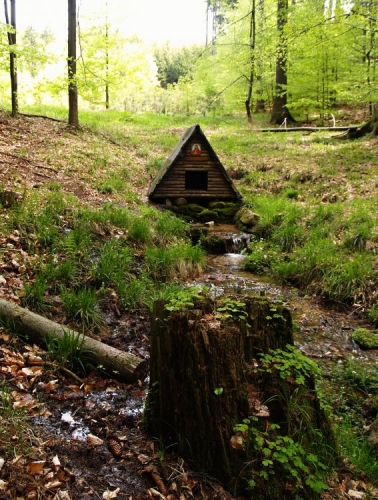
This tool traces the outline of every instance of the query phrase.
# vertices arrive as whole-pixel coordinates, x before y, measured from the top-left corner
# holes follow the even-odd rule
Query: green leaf
[[[262,464],[266,467],[272,465],[273,465],[273,461],[269,459],[264,459],[262,462]]]

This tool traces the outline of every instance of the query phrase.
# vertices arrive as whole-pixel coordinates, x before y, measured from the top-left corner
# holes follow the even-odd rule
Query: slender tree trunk
[[[250,27],[250,72],[248,82],[248,91],[247,98],[245,103],[247,118],[250,123],[252,122],[251,105],[253,89],[254,78],[255,66],[255,46],[256,28],[255,5],[255,0],[252,0],[251,8]]]
[[[209,41],[209,27],[208,29],[209,23],[209,16],[210,4],[209,0],[207,0],[206,17],[206,40],[205,45],[207,48]]]
[[[105,99],[106,109],[108,110],[110,106],[109,87],[109,30],[108,21],[106,21],[106,73],[106,78],[105,95]]]
[[[18,89],[17,66],[17,62],[15,49],[16,47],[16,0],[10,0],[10,6],[11,14],[9,20],[8,4],[8,0],[4,0],[4,8],[6,23],[12,27],[12,31],[8,31],[8,39],[10,55],[10,69],[11,91],[12,116],[16,116],[18,112]]]
[[[262,85],[263,77],[262,79],[263,70],[261,60],[261,58],[258,58],[257,63],[257,67],[256,74],[257,72],[256,81],[256,99],[255,112],[257,113],[261,111],[264,112],[265,110],[265,103],[263,97],[263,92]],[[265,27],[264,14],[264,0],[258,0],[258,5],[257,9],[258,15],[258,20],[260,28],[260,31],[264,31]]]
[[[78,110],[78,96],[76,80],[76,26],[77,22],[76,11],[76,0],[68,0],[68,89],[69,111],[68,124],[73,127],[79,127]]]
[[[287,108],[287,59],[288,45],[285,30],[288,20],[288,0],[278,0],[277,5],[277,20],[278,42],[276,64],[275,94],[273,100],[273,106],[271,119],[271,123],[282,124],[285,119],[291,122],[295,122],[288,109]]]

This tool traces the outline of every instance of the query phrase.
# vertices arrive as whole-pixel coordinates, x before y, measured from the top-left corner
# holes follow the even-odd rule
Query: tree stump
[[[279,373],[260,371],[259,354],[269,352],[273,349],[287,349],[287,345],[293,345],[291,312],[281,304],[272,304],[264,297],[248,297],[232,299],[228,304],[236,304],[233,314],[225,314],[219,303],[209,298],[196,301],[193,308],[182,311],[168,312],[162,300],[155,303],[151,321],[151,342],[150,385],[144,417],[144,421],[147,431],[165,447],[177,445],[178,452],[192,461],[197,469],[218,478],[228,487],[242,487],[244,475],[247,481],[252,479],[254,473],[250,466],[259,458],[255,446],[246,447],[246,438],[235,431],[235,425],[252,416],[258,421],[254,424],[264,432],[274,422],[282,427],[283,432],[295,435],[296,427],[305,426],[305,433],[314,445],[314,433],[308,431],[313,424],[317,432],[329,427],[316,398],[313,380],[309,375],[301,393],[301,401],[309,418],[307,423],[292,413],[288,415],[291,396],[299,390],[293,380],[284,381]],[[280,492],[276,498],[293,498],[283,491],[289,480],[284,472],[282,477],[278,474],[271,482],[275,486],[266,488],[261,484],[265,494],[273,495]],[[253,492],[253,498],[273,498],[273,496],[260,496]]]

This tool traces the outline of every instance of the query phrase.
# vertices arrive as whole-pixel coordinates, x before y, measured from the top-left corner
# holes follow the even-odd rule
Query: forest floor
[[[195,473],[190,463],[162,448],[157,440],[147,436],[142,429],[142,410],[148,387],[148,377],[133,384],[122,383],[94,372],[78,378],[68,371],[42,362],[41,350],[10,334],[5,328],[0,328],[0,399],[6,416],[14,423],[6,446],[0,443],[0,499],[76,499],[121,498],[131,500],[156,499],[207,499],[230,500],[234,498],[213,478]],[[60,122],[39,118],[22,117],[15,119],[0,113],[0,185],[3,191],[13,193],[21,203],[26,191],[41,190],[53,183],[59,183],[63,191],[71,193],[90,206],[99,206],[106,202],[121,200],[116,191],[110,194],[96,188],[93,177],[97,177],[99,185],[104,179],[105,173],[100,164],[94,172],[88,166],[88,155],[106,151],[114,165],[123,165],[125,154],[135,169],[130,189],[141,200],[145,200],[149,178],[143,167],[143,159],[136,154],[133,148],[124,149],[101,135],[87,131],[73,132]],[[118,315],[110,309],[108,321],[114,332],[103,338],[104,342],[148,359],[149,317],[139,313]],[[0,236],[0,297],[17,302],[14,290],[18,281],[22,281],[23,261],[30,258],[19,243],[17,232]],[[337,476],[322,499],[374,498],[363,495],[368,486],[348,472]],[[0,212],[2,217],[8,216],[4,207]],[[23,408],[25,413],[14,413]],[[53,319],[58,322],[59,315]]]
[[[0,499],[75,499],[122,498],[133,500],[152,498],[183,499],[189,498],[228,499],[234,498],[214,479],[201,477],[191,471],[190,465],[177,455],[165,453],[158,442],[145,434],[141,426],[142,409],[148,388],[148,378],[133,384],[122,383],[92,372],[78,379],[67,371],[43,363],[40,349],[8,333],[5,328],[0,328],[0,400],[6,411],[4,415],[14,422],[10,443],[0,445]],[[99,167],[94,174],[88,171],[88,164],[69,161],[74,157],[86,156],[88,152],[100,149],[102,155],[111,150],[112,163],[123,163],[124,150],[104,137],[87,131],[76,132],[68,129],[64,123],[47,119],[22,117],[15,119],[0,113],[0,189],[10,196],[9,202],[14,203],[13,194],[21,204],[26,191],[41,190],[57,182],[64,192],[73,194],[86,204],[98,206],[111,201],[119,201],[117,194],[102,194],[87,177],[97,175],[100,183],[102,173]],[[149,318],[140,314],[125,314],[121,316],[109,309],[107,321],[112,327],[102,341],[119,349],[147,358],[149,350]],[[0,297],[17,302],[14,288],[22,279],[23,260],[30,258],[18,242],[18,234],[0,235],[1,258],[0,264]],[[135,183],[131,188],[139,199],[146,199],[146,190]],[[134,156],[133,167],[137,170],[141,160]],[[126,155],[135,156],[131,147]],[[10,453],[14,459],[4,461]],[[7,208],[1,210],[3,218]]]

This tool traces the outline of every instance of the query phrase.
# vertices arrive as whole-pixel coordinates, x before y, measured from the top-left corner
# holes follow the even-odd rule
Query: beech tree
[[[295,122],[288,109],[287,92],[287,82],[288,84],[287,71],[288,43],[286,28],[288,21],[288,0],[277,0],[277,28],[278,38],[276,58],[276,65],[275,88],[273,100],[273,105],[271,119],[271,123],[278,124],[282,124],[283,120]]]
[[[376,122],[378,97],[377,68],[378,56],[377,31],[378,5],[375,1],[314,0],[207,0],[207,9],[212,18],[208,28],[212,30],[212,42],[201,48],[171,49],[167,46],[156,49],[153,54],[139,39],[125,39],[113,28],[112,19],[114,4],[109,4],[109,10],[86,23],[79,37],[80,55],[76,55],[76,0],[68,0],[68,78],[69,124],[78,126],[78,93],[93,106],[100,106],[127,109],[131,111],[153,109],[161,112],[246,113],[247,119],[252,121],[252,110],[269,110],[271,122],[278,124],[293,117],[322,120],[331,117],[339,105],[365,105],[373,124]],[[19,72],[26,70],[36,80],[37,71],[41,77],[45,55],[39,51],[41,39],[31,27],[19,36],[16,52],[15,15],[16,0],[4,0],[7,22],[2,28],[2,66],[8,73],[9,63],[3,56],[10,54],[13,113],[17,112],[17,63]],[[61,92],[63,74],[52,83],[48,79],[32,82],[34,95],[36,85]],[[156,75],[160,82],[160,87],[156,87]],[[108,9],[108,2],[100,4]]]
[[[253,86],[255,73],[255,51],[256,29],[256,17],[255,0],[252,0],[251,6],[250,25],[250,69],[248,79],[248,91],[247,96],[245,104],[248,122],[252,122],[251,103],[253,90]]]
[[[12,115],[16,116],[18,112],[18,87],[17,70],[16,37],[16,0],[4,0],[4,8],[6,24],[9,26],[7,33],[9,46],[10,64],[11,97],[12,109]],[[10,17],[9,15],[9,11],[8,2],[10,5]]]
[[[28,26],[25,30],[21,37],[21,42],[22,52],[19,57],[20,69],[26,69],[34,80],[40,72],[45,68],[46,64],[54,58],[53,54],[49,53],[47,50],[48,45],[54,41],[54,35],[48,30],[46,30],[41,33],[37,32],[32,26]]]
[[[378,135],[378,75],[377,71],[378,67],[378,39],[377,35],[378,29],[378,3],[374,1],[367,2],[361,1],[356,1],[353,6],[351,13],[356,21],[361,42],[360,44],[362,57],[362,61],[364,68],[364,84],[361,90],[363,93],[362,98],[368,105],[370,120],[358,131],[357,136],[372,132],[371,133],[376,136]]]
[[[156,67],[151,56],[143,45],[136,37],[125,38],[117,31],[112,30],[110,23],[106,22],[92,26],[85,30],[80,29],[80,55],[77,66],[77,81],[81,97],[96,107],[115,108],[126,108],[129,101],[136,102],[140,100],[145,100],[150,88],[156,85]]]
[[[194,67],[196,59],[200,56],[201,50],[198,46],[178,48],[172,48],[167,42],[164,46],[156,47],[154,51],[154,57],[157,67],[157,77],[162,87],[166,89],[169,84],[175,84],[183,77],[190,77]]]
[[[68,55],[67,59],[68,65],[68,93],[69,109],[68,122],[71,127],[79,127],[78,108],[78,95],[76,77],[76,32],[77,19],[76,6],[76,0],[68,0]]]

